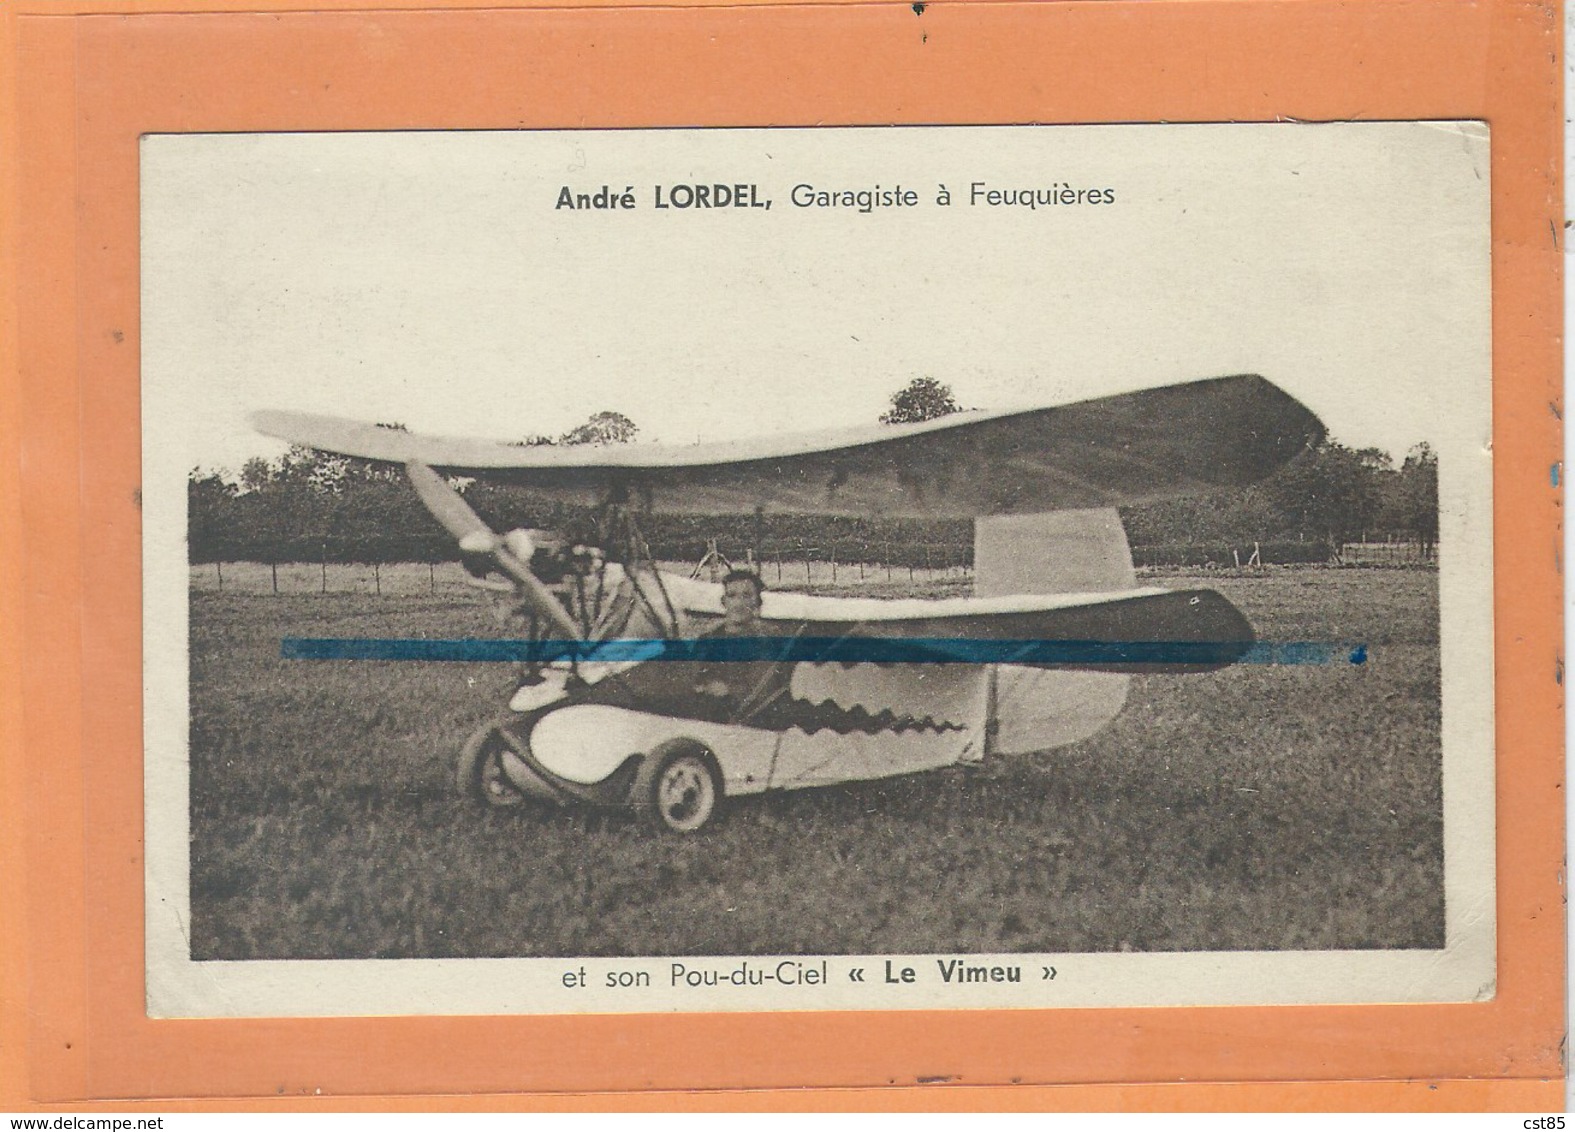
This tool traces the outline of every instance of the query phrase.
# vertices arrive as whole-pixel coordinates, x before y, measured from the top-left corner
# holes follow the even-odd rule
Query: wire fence
[[[1427,567],[1438,565],[1436,544],[1426,545],[1413,541],[1404,542],[1392,541],[1388,542],[1350,542],[1342,544],[1336,557],[1337,564],[1352,566]]]
[[[421,595],[474,590],[459,563],[391,563],[387,564],[214,562],[190,566],[190,585],[193,592],[214,593],[302,595],[321,594]],[[759,573],[770,588],[789,590],[825,590],[885,583],[924,586],[972,584],[972,567],[960,565],[929,568],[878,563],[824,561],[808,559],[772,558],[758,564]],[[657,565],[666,572],[688,577],[696,571],[694,562],[666,562]],[[719,580],[722,575],[704,566],[697,576],[706,581]],[[747,559],[735,565],[755,567]]]
[[[920,588],[966,587],[973,582],[970,546],[965,558],[957,544],[940,544],[932,548],[907,546],[903,555],[840,560],[816,548],[804,548],[808,553],[774,553],[757,560],[749,551],[735,559],[711,547],[699,560],[658,562],[664,572],[716,582],[732,567],[756,569],[770,588],[814,591],[887,585]],[[193,564],[190,568],[191,591],[249,594],[433,594],[470,589],[464,569],[456,562],[345,563],[228,561]],[[1249,544],[1239,547],[1180,548],[1187,553],[1174,553],[1175,548],[1135,547],[1135,563],[1146,572],[1200,567],[1243,573],[1290,566],[1437,568],[1437,549],[1412,542],[1346,543],[1316,556],[1291,558],[1267,553],[1269,545]]]

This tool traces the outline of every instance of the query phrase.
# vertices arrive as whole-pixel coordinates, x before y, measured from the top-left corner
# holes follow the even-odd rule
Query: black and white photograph
[[[1495,992],[1489,143],[1481,122],[1418,122],[146,135],[141,155],[147,1009],[155,1017],[1054,1007],[1484,1000]]]

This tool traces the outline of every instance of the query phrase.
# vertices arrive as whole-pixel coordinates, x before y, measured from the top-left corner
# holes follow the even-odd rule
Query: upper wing
[[[373,460],[421,464],[523,485],[553,499],[596,504],[614,489],[667,513],[736,514],[763,507],[776,511],[820,514],[958,517],[1114,506],[1257,481],[1323,436],[1323,425],[1309,409],[1261,377],[1244,374],[1039,409],[963,414],[915,425],[866,427],[687,446],[525,447],[492,441],[426,436],[338,418],[272,411],[253,415],[258,430],[294,443]]]

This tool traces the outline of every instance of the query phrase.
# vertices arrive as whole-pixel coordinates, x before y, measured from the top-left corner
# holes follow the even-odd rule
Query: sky
[[[1320,413],[1336,440],[1402,455],[1418,441],[1465,450],[1487,443],[1489,374],[1488,143],[1486,127],[1465,123],[185,135],[145,137],[142,158],[144,440],[162,468],[229,467],[283,450],[245,423],[249,410],[280,407],[404,424],[414,431],[511,439],[562,432],[602,409],[623,412],[640,426],[640,439],[677,444],[874,422],[894,391],[921,374],[945,381],[965,406],[992,409],[1052,403],[1230,373],[1261,373]],[[890,207],[798,206],[813,191],[912,189],[916,204]],[[750,185],[764,208],[674,208],[688,185]],[[634,208],[559,208],[561,192],[591,193],[632,189]],[[1038,203],[1078,189],[1099,192],[1102,203]],[[1038,191],[1033,208],[994,197],[1023,190]]]

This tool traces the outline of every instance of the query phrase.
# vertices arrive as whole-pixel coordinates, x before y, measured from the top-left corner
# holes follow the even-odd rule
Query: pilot
[[[741,637],[766,635],[765,624],[761,618],[764,584],[758,574],[744,569],[733,569],[722,580],[723,591],[722,602],[724,614],[722,623],[708,632],[705,636],[726,636]]]
[[[706,663],[694,690],[729,708],[727,714],[737,721],[742,717],[754,715],[777,699],[784,690],[788,666],[764,657],[758,660],[729,660]],[[702,634],[702,638],[760,638],[774,635],[772,628],[761,616],[764,585],[757,573],[736,568],[723,577],[723,621]]]

